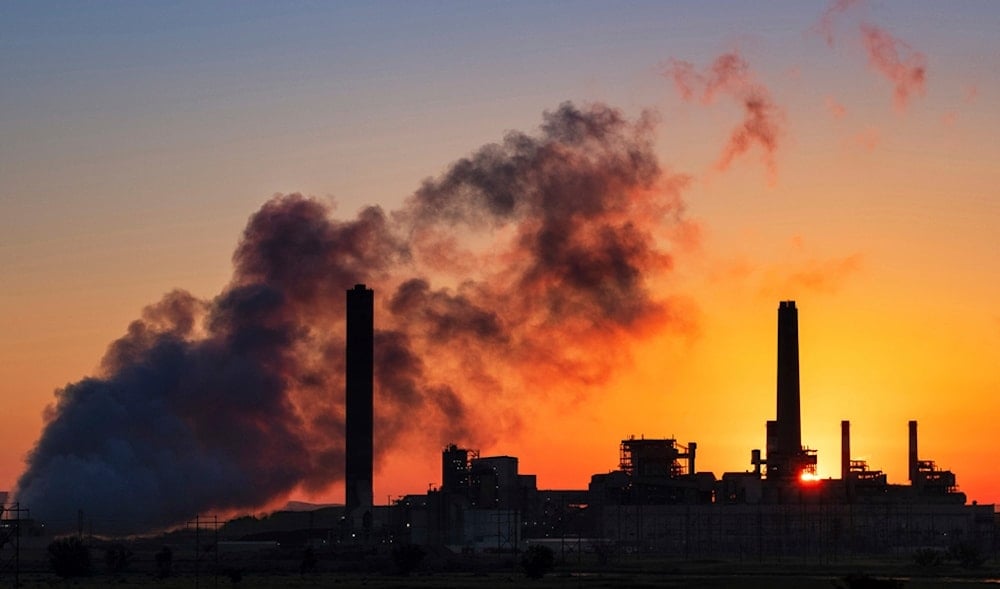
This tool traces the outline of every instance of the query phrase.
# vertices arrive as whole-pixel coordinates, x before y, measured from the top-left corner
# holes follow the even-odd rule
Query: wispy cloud
[[[855,18],[852,28],[860,33],[860,42],[866,53],[870,68],[893,84],[893,104],[899,110],[905,110],[913,96],[924,94],[927,72],[927,61],[924,55],[883,27]],[[851,17],[858,7],[863,6],[863,0],[834,0],[823,13],[811,30],[823,38],[829,47],[833,47],[839,34],[837,27],[840,22]]]
[[[845,106],[832,97],[827,97],[825,101],[825,105],[828,111],[836,119],[843,119],[847,112],[847,110]]]
[[[913,95],[924,95],[927,65],[926,57],[921,53],[880,27],[870,24],[861,24],[863,45],[868,51],[869,65],[893,84],[894,105],[900,110],[904,110]]]
[[[834,46],[836,37],[835,31],[838,18],[852,7],[861,5],[862,0],[835,0],[828,7],[814,26],[812,30],[822,36],[830,47]]]
[[[663,70],[664,75],[673,80],[679,94],[683,100],[708,105],[714,103],[719,96],[729,97],[741,107],[744,117],[732,130],[715,165],[718,170],[726,170],[736,158],[743,156],[755,146],[759,148],[771,182],[775,181],[777,172],[776,155],[783,132],[784,112],[773,100],[767,87],[756,80],[746,59],[734,50],[720,56],[703,71],[698,71],[691,62],[673,59],[669,60]]]

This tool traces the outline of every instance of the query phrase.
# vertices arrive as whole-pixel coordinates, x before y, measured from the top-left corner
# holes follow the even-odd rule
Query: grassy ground
[[[556,554],[556,567],[542,579],[528,579],[518,565],[520,557],[508,554],[454,554],[444,549],[428,550],[415,572],[407,577],[392,572],[396,570],[390,551],[316,549],[314,572],[299,574],[305,558],[303,548],[233,552],[197,551],[185,543],[174,542],[170,577],[157,579],[156,555],[164,549],[163,539],[138,541],[127,544],[132,558],[124,572],[114,576],[107,572],[105,546],[94,546],[89,550],[94,574],[86,578],[60,579],[51,572],[46,541],[22,543],[20,555],[20,588],[113,588],[150,587],[166,589],[242,588],[247,589],[343,587],[441,589],[519,587],[539,588],[678,588],[823,589],[903,586],[909,589],[935,589],[953,587],[964,589],[1000,589],[1000,560],[994,554],[976,569],[963,568],[954,560],[940,560],[931,566],[918,566],[911,554],[870,560],[829,558],[789,559],[771,562],[745,561],[689,561],[645,555],[624,554],[606,555],[603,560],[595,553]],[[16,586],[10,554],[0,551],[0,588]],[[861,576],[871,582],[850,584],[847,579]]]
[[[234,583],[228,574],[215,575],[202,569],[197,577],[191,571],[178,573],[164,579],[158,579],[148,570],[131,570],[117,576],[100,573],[86,578],[63,580],[48,572],[25,572],[20,578],[22,588],[103,588],[154,587],[164,589],[234,587],[247,589],[339,587],[443,589],[515,587],[550,588],[674,588],[822,589],[901,586],[910,589],[933,589],[953,587],[967,589],[1000,587],[1000,569],[991,562],[974,572],[944,567],[931,571],[919,569],[905,562],[862,562],[830,564],[778,563],[770,564],[752,564],[725,562],[707,562],[701,563],[643,560],[599,566],[595,563],[562,563],[542,579],[528,579],[520,572],[502,562],[480,563],[478,572],[429,571],[428,567],[408,576],[363,571],[341,572],[323,571],[304,575],[263,569],[242,571],[240,580]],[[0,586],[14,586],[11,570],[0,576]],[[849,578],[866,577],[852,585]],[[885,581],[894,578],[896,585]]]
[[[175,577],[162,580],[149,577],[125,577],[115,580],[109,578],[93,577],[85,579],[61,580],[53,576],[27,576],[19,586],[26,588],[45,588],[68,587],[83,589],[117,587],[153,587],[165,589],[231,587],[258,589],[337,587],[445,589],[518,587],[547,588],[672,588],[829,589],[837,587],[852,588],[843,579],[808,575],[710,576],[646,574],[602,574],[584,577],[554,574],[539,580],[529,580],[522,576],[442,574],[403,577],[327,574],[305,577],[281,575],[251,575],[234,585],[228,578],[211,578]],[[946,579],[896,579],[897,584],[869,580],[856,587],[904,587],[908,589],[979,588],[997,588],[998,580]]]

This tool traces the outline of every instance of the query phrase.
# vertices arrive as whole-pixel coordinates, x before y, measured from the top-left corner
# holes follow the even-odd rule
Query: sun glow
[[[800,481],[808,483],[815,482],[820,480],[820,477],[815,473],[807,471],[803,471],[800,476]]]

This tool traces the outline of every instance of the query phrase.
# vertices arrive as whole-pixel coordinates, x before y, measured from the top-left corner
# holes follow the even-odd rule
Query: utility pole
[[[196,515],[195,520],[187,522],[188,527],[193,524],[195,533],[195,546],[194,565],[195,585],[196,589],[200,588],[200,564],[202,557],[202,552],[200,540],[200,533],[202,526],[211,526],[213,532],[214,546],[211,547],[214,553],[214,560],[213,583],[216,588],[218,584],[219,558],[218,538],[220,524],[217,515],[206,516],[202,519],[201,515]]]
[[[21,507],[18,501],[6,506],[0,504],[0,519],[7,523],[8,534],[4,540],[9,539],[11,533],[13,534],[14,554],[13,562],[14,574],[14,587],[20,587],[20,526],[22,518],[22,513],[28,514],[29,510]],[[13,514],[13,519],[10,518],[11,514]]]
[[[201,557],[200,542],[200,516],[196,515],[195,522],[195,542],[196,546],[195,551],[195,560],[194,564],[195,576],[195,588],[198,589],[199,585],[199,562]]]

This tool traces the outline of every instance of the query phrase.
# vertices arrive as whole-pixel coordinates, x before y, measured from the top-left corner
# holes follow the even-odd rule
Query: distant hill
[[[343,507],[343,504],[331,503],[323,503],[319,504],[300,501],[290,501],[278,511],[292,511],[294,512],[309,511],[333,507]]]

